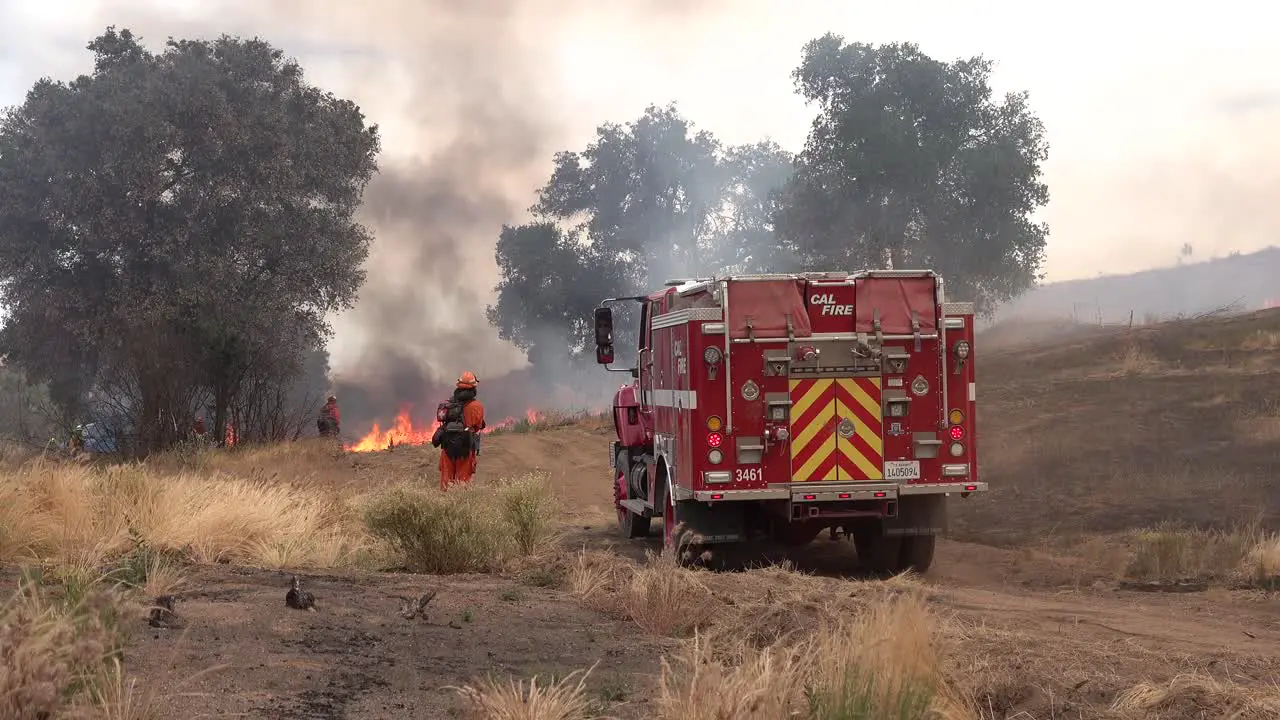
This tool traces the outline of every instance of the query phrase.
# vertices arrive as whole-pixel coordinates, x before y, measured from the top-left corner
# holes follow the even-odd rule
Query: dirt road
[[[444,686],[464,684],[491,673],[503,676],[561,675],[599,663],[589,682],[602,712],[626,719],[646,716],[661,656],[675,641],[645,636],[637,627],[584,609],[565,590],[531,587],[491,576],[303,575],[304,584],[317,595],[318,612],[291,611],[283,602],[290,577],[280,572],[237,568],[207,568],[194,577],[179,609],[189,626],[175,631],[141,628],[129,661],[136,672],[165,696],[166,717],[234,716],[269,718],[444,718],[457,710],[457,700]],[[1077,717],[1070,709],[1105,701],[1143,679],[1166,680],[1182,672],[1247,674],[1260,679],[1280,673],[1280,602],[1229,595],[1159,595],[1098,590],[1053,590],[991,580],[992,567],[960,559],[974,548],[945,543],[933,578],[936,611],[964,626],[984,629],[969,645],[956,650],[976,658],[1004,658],[1011,670],[1008,686],[995,690],[989,702],[1005,718],[1024,711],[1038,718]],[[418,596],[429,590],[438,591],[425,620],[401,617],[399,597]],[[998,551],[980,547],[980,554],[998,564]],[[224,666],[188,683],[185,679],[217,665]]]

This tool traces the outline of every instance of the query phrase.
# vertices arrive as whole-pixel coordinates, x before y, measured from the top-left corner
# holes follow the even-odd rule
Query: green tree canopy
[[[819,108],[777,220],[782,240],[808,268],[908,267],[938,269],[948,282],[950,298],[974,300],[986,311],[1030,288],[1038,278],[1048,227],[1032,222],[1031,213],[1048,202],[1048,188],[1040,181],[1041,163],[1048,157],[1043,125],[1028,109],[1026,93],[1009,94],[997,102],[989,84],[991,62],[979,56],[948,63],[932,59],[908,42],[874,46],[827,34],[808,43],[794,76],[799,94]]]
[[[94,71],[67,83],[42,78],[0,121],[0,300],[8,311],[0,335],[0,352],[51,388],[62,405],[80,403],[93,388],[122,402],[152,444],[165,441],[166,415],[185,418],[195,397],[206,391],[213,399],[217,437],[240,384],[257,363],[296,365],[330,333],[325,314],[352,305],[362,282],[371,236],[353,218],[376,167],[379,140],[376,126],[367,126],[359,107],[305,83],[302,69],[265,41],[224,36],[212,41],[169,40],[161,54],[148,51],[129,30],[110,29],[87,45],[94,55]]]
[[[590,348],[590,311],[602,297],[642,293],[670,278],[713,273],[727,267],[746,269],[764,267],[779,254],[772,227],[776,191],[786,181],[792,157],[772,142],[727,148],[708,132],[696,130],[673,106],[649,106],[639,118],[624,125],[609,122],[598,127],[594,141],[581,151],[557,153],[551,178],[540,190],[532,224],[503,228],[495,253],[501,276],[497,303],[488,309],[488,318],[502,336],[526,350],[535,364],[577,357]],[[618,319],[620,331],[628,321],[624,312]]]
[[[1031,288],[1039,277],[1048,229],[1031,218],[1049,199],[1040,171],[1048,152],[1043,125],[1029,110],[1026,92],[995,98],[989,82],[991,62],[979,56],[947,63],[932,59],[910,42],[875,46],[827,34],[806,44],[793,76],[798,93],[819,109],[802,153],[795,158],[771,141],[727,148],[707,131],[698,131],[672,106],[650,106],[639,119],[624,125],[605,123],[584,151],[557,153],[549,182],[541,188],[532,224],[504,228],[496,252],[502,279],[488,317],[502,335],[528,351],[534,363],[583,353],[590,344],[589,309],[602,297],[646,293],[670,277],[718,273],[904,267],[937,269],[948,282],[948,297],[975,301],[983,313]]]

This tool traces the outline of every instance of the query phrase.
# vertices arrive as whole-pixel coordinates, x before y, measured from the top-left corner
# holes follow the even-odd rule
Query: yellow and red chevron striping
[[[838,479],[837,460],[837,444],[834,430],[836,421],[835,392],[835,381],[831,379],[792,379],[789,384],[791,405],[791,452],[792,480],[796,482],[834,480]]]
[[[838,480],[879,480],[883,478],[883,424],[881,398],[881,379],[872,377],[836,378],[834,403],[837,423],[846,418],[853,421],[855,432],[850,438],[839,437],[836,463],[839,471]]]

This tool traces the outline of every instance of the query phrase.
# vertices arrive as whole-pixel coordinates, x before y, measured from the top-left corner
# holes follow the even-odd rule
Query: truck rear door
[[[921,459],[937,457],[939,424],[942,418],[941,391],[942,366],[935,337],[937,330],[936,278],[924,274],[809,281],[806,290],[806,300],[813,336],[793,342],[790,375],[792,476],[794,481],[914,481],[922,478]]]
[[[846,376],[790,380],[792,431],[791,451],[793,480],[798,482],[813,481],[860,481],[882,479],[883,446],[880,401],[880,377]]]

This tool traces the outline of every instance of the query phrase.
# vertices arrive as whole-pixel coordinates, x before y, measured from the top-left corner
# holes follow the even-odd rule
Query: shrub
[[[369,532],[403,555],[408,568],[414,571],[436,574],[495,571],[512,558],[531,555],[543,548],[553,526],[549,487],[545,476],[532,474],[494,487],[466,485],[445,493],[414,488],[395,488],[372,499],[365,510],[365,522]]]
[[[470,488],[460,488],[444,494],[435,491],[395,488],[372,500],[365,513],[365,523],[372,535],[387,542],[404,557],[407,567],[412,571],[436,574],[483,572],[495,569],[501,560],[503,540],[500,521],[491,504],[474,498],[476,491]]]
[[[502,514],[521,555],[528,556],[533,555],[545,547],[545,543],[552,533],[556,518],[553,511],[553,500],[546,474],[531,474],[504,484],[499,492]]]

